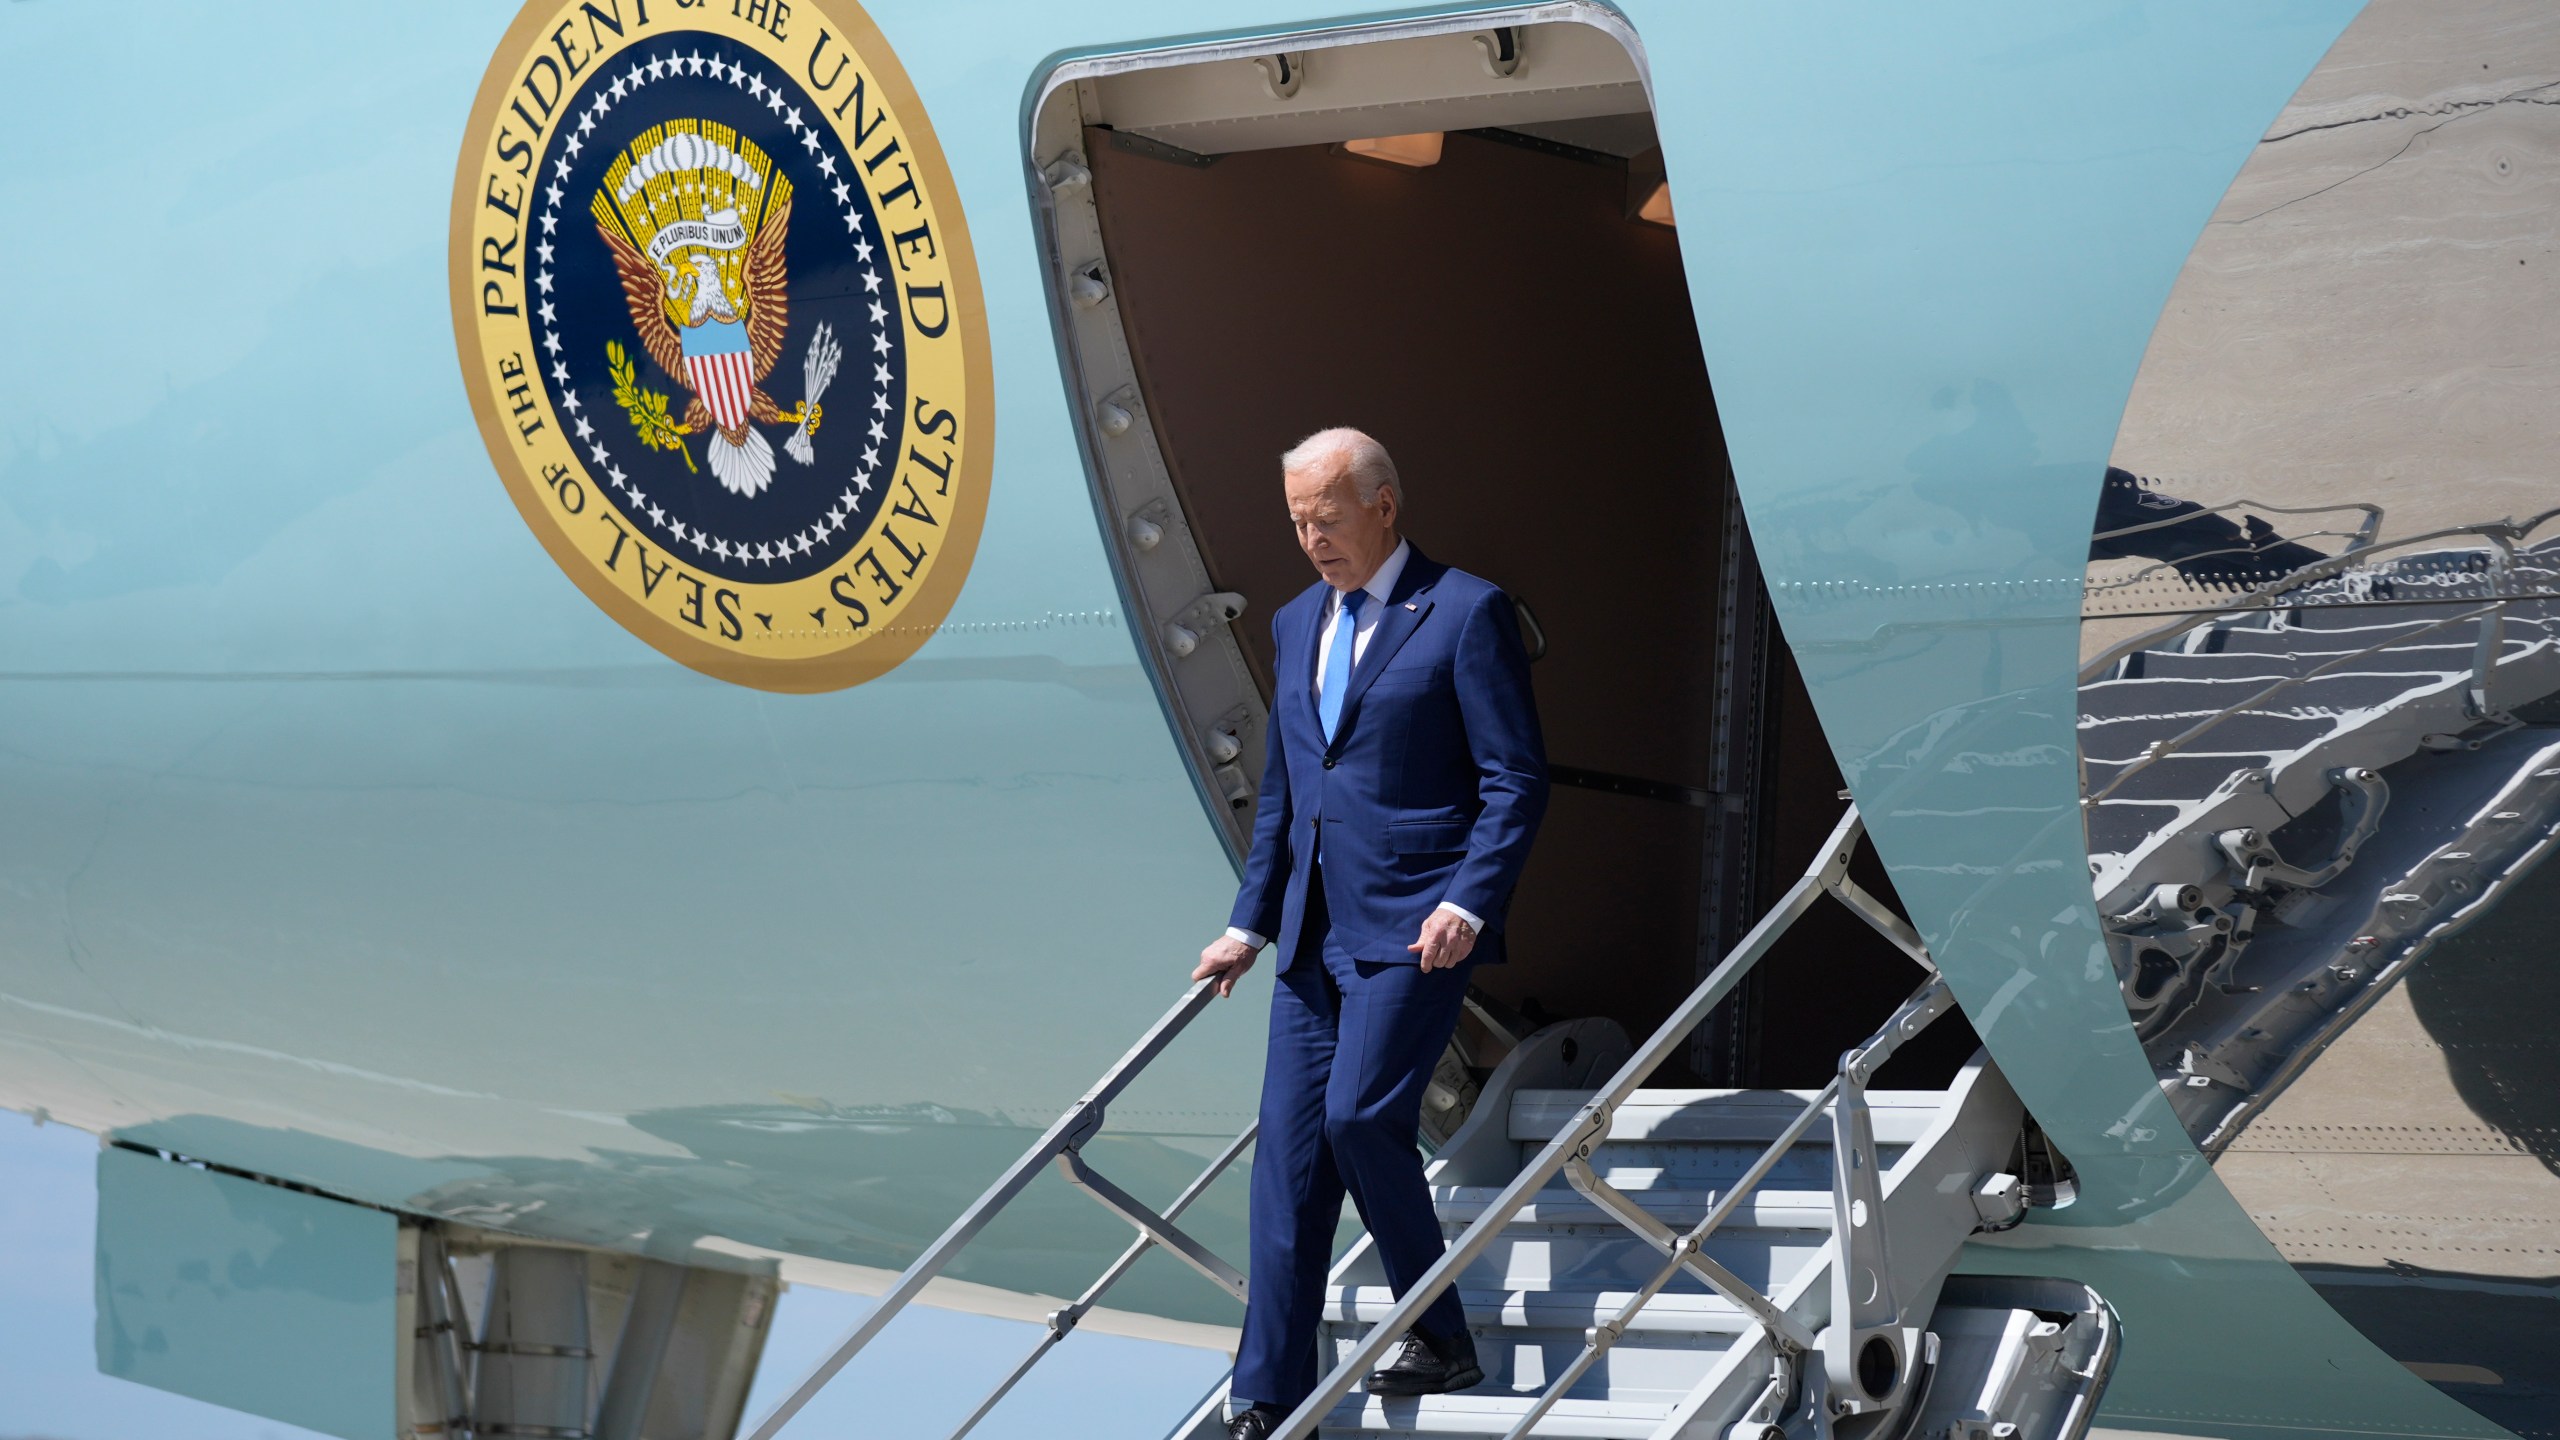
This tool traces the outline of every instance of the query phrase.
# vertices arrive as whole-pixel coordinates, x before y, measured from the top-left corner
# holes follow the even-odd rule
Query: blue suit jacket
[[[1319,633],[1330,587],[1319,581],[1273,616],[1276,684],[1254,838],[1230,924],[1276,938],[1283,970],[1298,960],[1310,876],[1319,849],[1333,940],[1355,960],[1409,964],[1424,921],[1444,898],[1485,920],[1472,955],[1489,964],[1504,960],[1503,917],[1547,805],[1546,762],[1516,616],[1506,595],[1482,579],[1431,561],[1414,548],[1349,682],[1336,737],[1326,744],[1314,700]]]

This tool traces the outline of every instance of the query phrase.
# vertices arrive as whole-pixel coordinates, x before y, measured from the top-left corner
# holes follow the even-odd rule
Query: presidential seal
[[[485,442],[518,510],[557,564],[606,613],[671,658],[728,681],[781,692],[839,689],[885,673],[933,634],[966,578],[984,515],[993,435],[986,320],[954,186],[916,97],[876,29],[849,0],[534,0],[512,25],[481,86],[459,165],[452,217],[451,295],[463,372]]]

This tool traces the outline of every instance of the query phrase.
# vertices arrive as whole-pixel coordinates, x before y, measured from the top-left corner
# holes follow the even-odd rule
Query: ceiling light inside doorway
[[[1671,193],[1665,180],[1657,184],[1638,209],[1637,218],[1647,222],[1667,227],[1674,227],[1675,223]]]
[[[1349,154],[1415,168],[1433,166],[1442,159],[1444,132],[1424,132],[1345,141],[1342,148]]]

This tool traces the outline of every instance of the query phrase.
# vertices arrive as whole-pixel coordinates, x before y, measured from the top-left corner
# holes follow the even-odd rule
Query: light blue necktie
[[[1319,694],[1319,718],[1328,745],[1335,736],[1354,663],[1359,610],[1369,595],[1364,588],[1342,594],[1332,646],[1328,654]]]

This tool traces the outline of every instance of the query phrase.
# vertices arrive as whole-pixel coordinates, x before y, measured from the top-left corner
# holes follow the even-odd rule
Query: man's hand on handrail
[[[1258,953],[1258,947],[1249,947],[1242,941],[1230,935],[1222,935],[1201,952],[1200,961],[1191,978],[1195,981],[1213,978],[1217,979],[1217,993],[1222,998],[1231,995],[1236,982],[1242,978],[1254,963]]]

